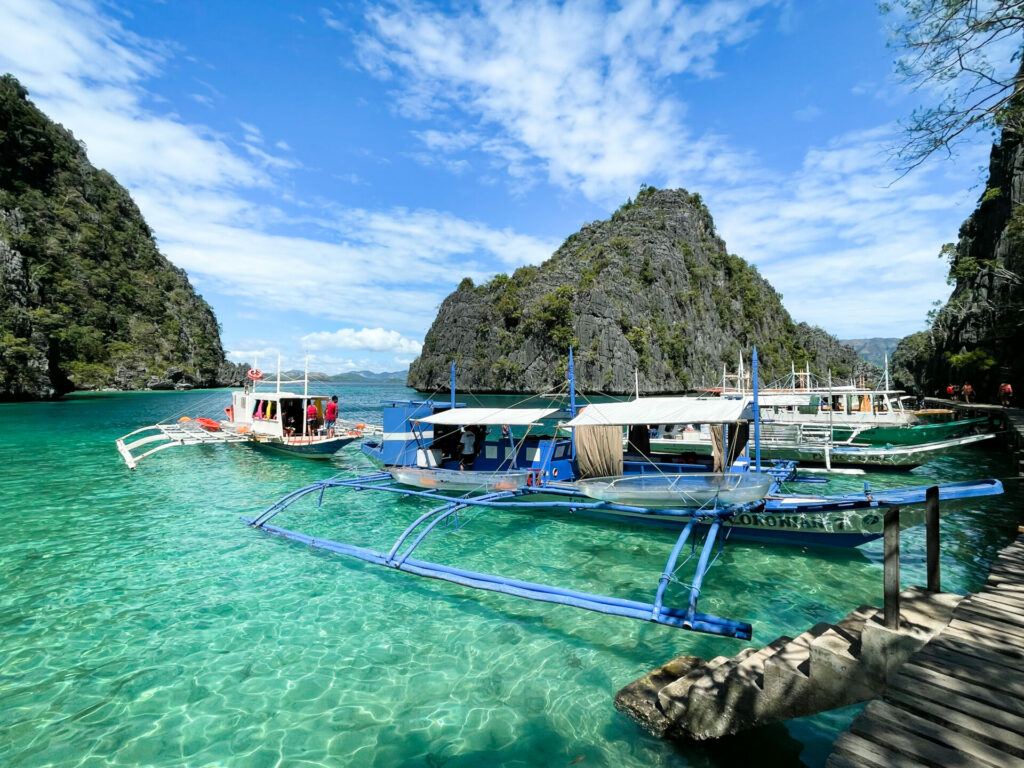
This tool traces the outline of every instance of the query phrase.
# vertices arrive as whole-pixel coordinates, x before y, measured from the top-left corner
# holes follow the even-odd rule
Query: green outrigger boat
[[[988,422],[986,417],[946,422],[893,425],[867,426],[853,425],[833,425],[832,429],[833,441],[837,443],[864,443],[875,445],[912,446],[949,440],[967,435],[975,429]]]

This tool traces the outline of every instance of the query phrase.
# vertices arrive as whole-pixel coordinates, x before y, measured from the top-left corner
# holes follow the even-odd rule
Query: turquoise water
[[[760,730],[713,746],[679,746],[648,737],[611,706],[617,689],[678,654],[735,654],[745,643],[457,587],[345,559],[251,530],[238,521],[292,489],[334,473],[359,474],[373,467],[352,447],[327,463],[278,457],[235,445],[170,448],[128,473],[113,445],[115,437],[181,410],[197,409],[210,392],[87,394],[52,403],[0,406],[0,765],[11,766],[545,766],[727,766],[747,761],[755,749],[759,765],[822,765],[835,735],[859,711],[857,707]],[[591,591],[649,600],[676,534],[563,516],[487,511],[462,531],[428,540],[417,556]],[[706,582],[701,610],[752,622],[758,645],[881,599],[881,549],[876,543],[849,553],[730,543]],[[1003,497],[957,503],[943,523],[943,583],[951,591],[973,590],[984,580],[992,554],[1009,540],[1024,508],[1015,482]],[[418,501],[336,490],[320,509],[304,503],[274,520],[281,525],[382,549],[426,507]],[[999,453],[964,451],[905,475],[870,475],[875,487],[1010,474],[1009,461]],[[410,391],[391,385],[343,385],[343,416],[377,421],[379,398],[406,396]],[[923,530],[911,528],[902,536],[904,584],[924,583]],[[830,484],[834,491],[859,488],[864,477],[845,477]]]

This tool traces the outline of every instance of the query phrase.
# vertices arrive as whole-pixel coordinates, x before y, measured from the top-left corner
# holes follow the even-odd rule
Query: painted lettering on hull
[[[813,514],[757,513],[743,513],[732,518],[732,525],[737,527],[791,530],[815,530],[829,532],[844,532],[876,533],[879,529],[880,517],[876,514],[833,514],[829,515]]]

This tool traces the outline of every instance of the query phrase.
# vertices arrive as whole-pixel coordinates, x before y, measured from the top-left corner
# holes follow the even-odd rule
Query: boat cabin
[[[312,403],[316,408],[319,425],[323,425],[325,407],[330,398],[322,395],[304,395],[285,392],[268,392],[243,390],[232,393],[232,404],[228,411],[229,420],[237,427],[246,427],[255,435],[278,438],[301,437],[314,437],[308,433],[306,414],[308,406]]]
[[[530,470],[547,479],[572,478],[573,440],[566,434],[558,435],[555,417],[563,411],[557,408],[468,408],[460,403],[452,404],[429,401],[386,401],[383,410],[383,435],[380,441],[366,441],[362,451],[386,467],[409,467],[457,470],[466,465],[461,457],[464,433],[472,434],[473,451],[471,465],[473,472],[493,472]]]

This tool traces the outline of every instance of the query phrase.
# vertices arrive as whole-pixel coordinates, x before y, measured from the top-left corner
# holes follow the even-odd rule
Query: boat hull
[[[744,473],[681,473],[673,475],[661,474],[638,475],[610,478],[595,478],[577,481],[575,485],[579,491],[590,498],[622,504],[652,508],[674,508],[687,507],[698,508],[713,504],[730,505],[745,504],[761,500],[768,492],[774,480],[770,476]]]
[[[409,467],[394,467],[388,469],[393,479],[402,484],[419,488],[458,492],[470,492],[515,491],[526,486],[529,478],[529,473],[525,471],[499,472],[481,472]]]
[[[358,438],[343,437],[327,439],[315,442],[297,443],[286,443],[272,438],[266,439],[259,439],[254,437],[250,442],[252,446],[258,449],[291,456],[310,459],[329,459],[339,450]]]
[[[883,426],[873,427],[858,432],[852,427],[833,427],[833,439],[837,441],[845,441],[853,437],[854,441],[878,445],[909,446],[944,441],[966,435],[973,429],[987,422],[986,417],[941,423],[928,423],[906,426]]]

